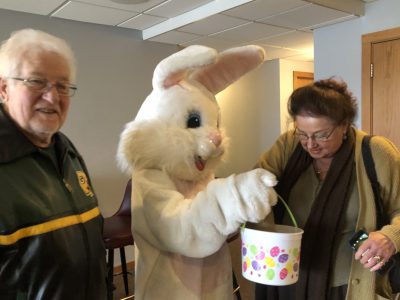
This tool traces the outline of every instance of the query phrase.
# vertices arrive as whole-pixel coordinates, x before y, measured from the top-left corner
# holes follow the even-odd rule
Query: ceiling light
[[[137,4],[147,2],[150,0],[110,0],[113,2],[123,4]]]

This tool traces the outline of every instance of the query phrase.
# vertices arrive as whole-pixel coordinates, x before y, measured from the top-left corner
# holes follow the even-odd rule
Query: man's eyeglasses
[[[77,88],[75,85],[68,83],[60,82],[50,83],[47,79],[39,78],[28,78],[10,77],[10,79],[21,81],[29,88],[34,91],[44,93],[48,91],[53,87],[55,87],[59,95],[64,96],[70,96],[70,97],[74,95]]]
[[[315,140],[313,141],[320,142],[324,142],[328,141],[333,133],[337,127],[338,126],[335,127],[329,131],[316,133],[310,136],[302,132],[299,132],[297,128],[295,130],[294,135],[298,137],[300,141],[308,141],[308,139]]]

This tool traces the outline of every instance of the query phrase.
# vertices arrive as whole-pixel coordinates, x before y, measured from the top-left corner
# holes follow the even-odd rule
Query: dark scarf
[[[333,253],[333,246],[336,239],[349,197],[354,167],[354,131],[349,129],[347,137],[334,157],[324,182],[312,206],[310,214],[305,225],[302,241],[299,280],[296,284],[284,287],[272,287],[257,285],[256,290],[256,300],[322,300],[326,299],[329,291],[329,277],[334,260]],[[286,200],[289,199],[290,190],[304,171],[309,167],[313,160],[299,143],[288,162],[276,188],[277,192]],[[281,224],[285,210],[282,204],[278,203],[274,208],[275,222]],[[303,199],[295,199],[300,202]]]

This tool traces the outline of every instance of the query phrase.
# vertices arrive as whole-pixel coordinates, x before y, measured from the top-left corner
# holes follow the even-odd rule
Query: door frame
[[[362,121],[361,125],[362,129],[368,133],[372,133],[372,101],[371,97],[372,93],[372,80],[371,76],[372,52],[372,45],[376,43],[388,41],[395,39],[400,39],[400,27],[395,28],[377,32],[362,35],[362,91],[361,114]]]
[[[304,79],[313,81],[314,79],[314,74],[313,72],[297,71],[293,71],[293,90],[298,89],[296,88],[300,87],[299,82],[298,84],[299,79]]]

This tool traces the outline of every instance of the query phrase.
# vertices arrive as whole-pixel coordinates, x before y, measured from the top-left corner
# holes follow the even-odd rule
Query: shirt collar
[[[38,152],[38,147],[33,144],[21,131],[9,115],[5,112],[4,105],[0,103],[0,163],[4,163],[9,162],[27,155],[34,152]],[[76,153],[75,149],[73,147],[69,142],[64,142],[67,138],[63,135],[61,133],[57,132],[54,137],[55,138],[55,142],[58,147],[62,152],[66,151],[70,151]]]

